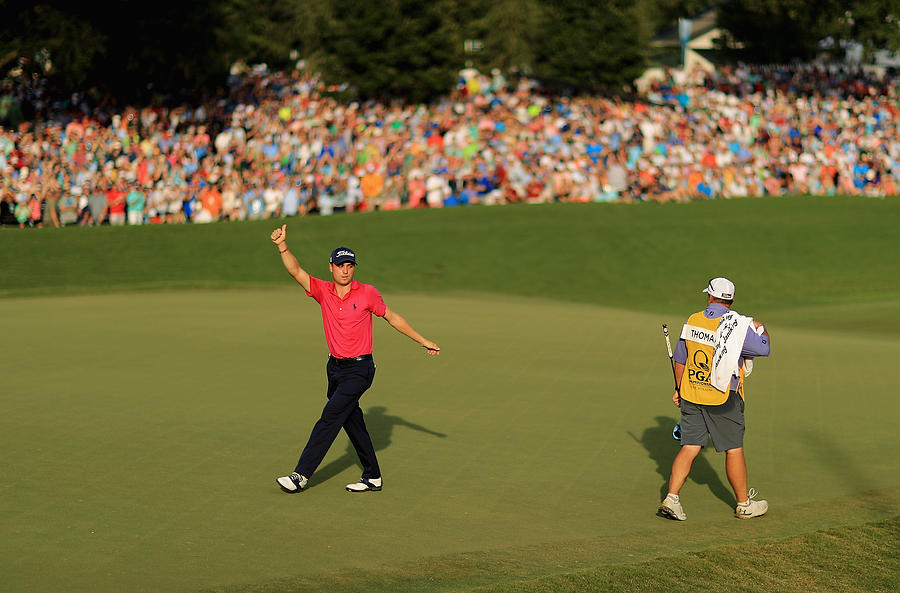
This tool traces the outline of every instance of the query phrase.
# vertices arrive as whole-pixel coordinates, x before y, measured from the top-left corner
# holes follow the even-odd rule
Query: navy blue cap
[[[329,260],[330,263],[336,265],[341,265],[348,262],[352,263],[356,266],[356,257],[354,251],[347,247],[337,247],[332,253]]]

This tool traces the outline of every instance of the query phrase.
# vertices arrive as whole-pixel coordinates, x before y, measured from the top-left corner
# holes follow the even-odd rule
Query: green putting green
[[[16,591],[183,591],[303,577],[301,590],[330,590],[336,574],[348,580],[355,569],[378,574],[431,558],[439,568],[474,553],[479,562],[503,564],[507,577],[521,577],[615,561],[650,558],[669,550],[675,537],[682,551],[726,542],[791,535],[821,527],[872,520],[897,511],[897,460],[883,452],[885,443],[896,442],[895,427],[874,417],[895,418],[900,409],[890,394],[891,374],[875,372],[900,356],[898,341],[771,328],[776,355],[760,363],[748,382],[748,451],[751,481],[772,503],[770,517],[751,524],[736,524],[720,455],[704,453],[682,495],[691,520],[679,525],[653,516],[676,445],[669,434],[676,418],[657,315],[517,298],[388,297],[390,303],[428,334],[441,337],[442,356],[432,359],[381,321],[376,321],[377,383],[362,400],[385,473],[385,491],[355,496],[342,489],[359,474],[348,440],[341,435],[306,492],[290,497],[279,492],[273,478],[290,470],[322,405],[324,349],[317,310],[299,290],[154,293],[6,301],[19,315],[6,328],[17,362],[5,375],[1,445],[6,452],[3,577]],[[474,570],[467,584],[490,583],[496,574]],[[507,561],[522,549],[530,550],[527,560]]]
[[[484,219],[500,225],[502,209],[377,215],[288,222],[294,251],[317,249],[324,258],[336,232],[361,233],[359,280],[379,285],[388,304],[443,348],[435,359],[376,318],[376,382],[362,401],[384,473],[384,492],[355,495],[343,491],[360,473],[346,436],[340,436],[305,493],[283,495],[273,479],[291,470],[324,401],[325,348],[318,308],[282,272],[262,224],[176,229],[60,229],[23,251],[40,231],[0,234],[23,285],[4,276],[4,292],[44,296],[6,298],[0,422],[2,536],[0,540],[2,589],[13,592],[352,591],[449,591],[651,559],[674,553],[766,540],[897,516],[900,486],[895,419],[900,415],[891,370],[900,353],[900,303],[897,276],[882,276],[898,246],[883,216],[897,211],[897,202],[864,200],[814,204],[799,199],[784,202],[785,211],[822,218],[820,230],[797,231],[795,248],[779,257],[777,246],[741,251],[733,274],[720,254],[680,263],[682,231],[698,212],[692,207],[509,208],[510,228],[489,235]],[[772,337],[773,356],[759,361],[747,384],[747,451],[751,484],[771,503],[768,517],[746,522],[735,520],[721,455],[704,451],[682,494],[689,521],[677,524],[654,515],[676,446],[670,434],[677,417],[660,323],[675,328],[704,302],[700,290],[710,274],[736,275],[740,310],[765,320]],[[220,258],[244,263],[249,281],[232,271],[185,281],[193,263],[171,262],[172,275],[149,259],[155,235],[163,255],[198,252],[198,241],[216,244]],[[707,229],[757,207],[766,220],[780,221],[769,201],[700,204]],[[133,267],[118,267],[119,281],[91,281],[98,260],[82,256],[89,244],[93,254],[131,253]],[[854,268],[834,266],[836,253],[871,253]],[[848,212],[888,233],[873,237],[847,221]],[[587,218],[608,237],[558,236],[565,227],[592,233]],[[502,242],[521,236],[513,259],[498,253]],[[40,250],[66,271],[55,276],[41,266]],[[785,282],[811,285],[813,294],[790,296]],[[411,251],[429,229],[437,234],[421,253]],[[844,239],[826,239],[822,229],[842,229]],[[881,279],[880,292],[857,285]],[[325,267],[317,261],[307,267],[321,277]],[[107,292],[110,287],[164,290]],[[410,238],[398,230],[405,224],[417,229]],[[770,242],[784,241],[769,225]],[[172,288],[215,285],[204,291]]]

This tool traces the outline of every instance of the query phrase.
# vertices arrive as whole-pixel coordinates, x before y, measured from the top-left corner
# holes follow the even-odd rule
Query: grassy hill
[[[288,219],[290,247],[313,274],[325,275],[329,250],[344,243],[359,251],[361,274],[385,290],[440,294],[465,291],[533,296],[643,310],[677,311],[695,305],[696,287],[715,275],[727,275],[737,283],[740,302],[768,312],[784,308],[788,301],[820,306],[851,302],[871,304],[900,298],[900,275],[894,273],[900,238],[900,199],[794,198],[693,202],[687,204],[595,205],[567,204],[468,208],[345,215]],[[0,295],[53,294],[158,288],[266,286],[285,281],[267,234],[279,221],[126,228],[7,229],[0,233],[0,247],[7,261],[0,284]]]

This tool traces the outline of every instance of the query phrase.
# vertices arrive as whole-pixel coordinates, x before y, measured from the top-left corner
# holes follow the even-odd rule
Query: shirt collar
[[[705,312],[707,317],[712,319],[718,317],[722,316],[729,308],[722,304],[713,302],[707,305]]]
[[[350,285],[350,290],[348,293],[348,295],[355,290],[359,289],[360,285],[359,281],[353,280]],[[333,280],[329,283],[331,287],[331,292],[336,295],[336,284]]]

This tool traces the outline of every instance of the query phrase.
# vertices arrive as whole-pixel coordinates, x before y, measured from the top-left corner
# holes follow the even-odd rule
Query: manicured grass
[[[891,422],[873,422],[872,406],[882,418],[898,417],[890,373],[872,373],[900,357],[898,341],[779,327],[776,357],[759,363],[748,385],[748,451],[752,482],[773,505],[768,518],[742,523],[731,516],[733,502],[722,471],[723,456],[705,452],[683,494],[690,521],[673,523],[653,514],[676,447],[669,434],[675,421],[658,315],[528,298],[387,296],[388,303],[443,346],[442,356],[432,359],[381,321],[376,321],[377,382],[363,400],[385,473],[385,492],[358,496],[342,491],[360,472],[344,436],[340,437],[306,493],[286,497],[272,479],[290,470],[322,403],[324,350],[318,311],[297,287],[258,291],[184,291],[5,300],[13,315],[4,328],[12,350],[4,359],[0,446],[5,452],[2,492],[5,537],[0,540],[0,569],[9,591],[347,591],[454,591],[655,558],[663,555],[791,536],[838,525],[859,524],[897,515],[899,462],[883,451],[897,437]],[[846,397],[863,384],[869,406],[846,407]]]
[[[891,369],[900,355],[900,283],[895,272],[898,200],[797,199],[626,206],[564,205],[364,214],[288,221],[290,245],[313,274],[324,276],[329,249],[345,242],[360,252],[358,279],[378,285],[389,304],[444,348],[440,358],[426,357],[417,346],[376,319],[377,378],[362,402],[385,473],[385,492],[356,496],[342,490],[360,474],[345,436],[341,435],[306,493],[286,497],[272,479],[290,470],[323,403],[325,350],[319,312],[284,273],[267,237],[273,222],[146,228],[3,230],[0,245],[9,262],[0,280],[5,315],[0,400],[0,511],[0,589],[11,592],[398,591],[693,590],[827,591],[870,591],[897,582],[896,525],[900,487],[895,421],[900,412]],[[658,324],[676,326],[703,302],[700,290],[709,276],[722,273],[735,279],[741,310],[764,319],[773,337],[773,357],[760,361],[748,381],[747,446],[751,483],[772,504],[767,518],[744,522],[734,519],[721,454],[703,452],[682,495],[690,520],[678,524],[653,515],[677,446],[669,435],[678,413],[671,403],[671,376]],[[698,232],[731,250],[697,249],[685,232]],[[879,558],[884,561],[858,582],[852,574]]]
[[[327,257],[333,247],[347,243],[359,251],[360,269],[384,291],[441,294],[458,291],[510,294],[598,304],[645,311],[680,313],[695,306],[697,290],[713,275],[727,275],[738,285],[738,304],[755,312],[777,313],[798,303],[818,307],[854,305],[853,320],[879,331],[885,306],[894,311],[900,306],[900,275],[896,274],[896,254],[900,248],[900,199],[794,198],[696,202],[686,204],[594,205],[568,204],[447,209],[439,211],[407,211],[288,219],[289,244],[312,274],[327,275]],[[279,221],[131,228],[7,230],[0,232],[0,247],[8,261],[0,280],[0,295],[63,294],[142,288],[224,287],[282,284],[285,276],[267,234]],[[796,321],[815,326],[817,321],[802,313]]]

